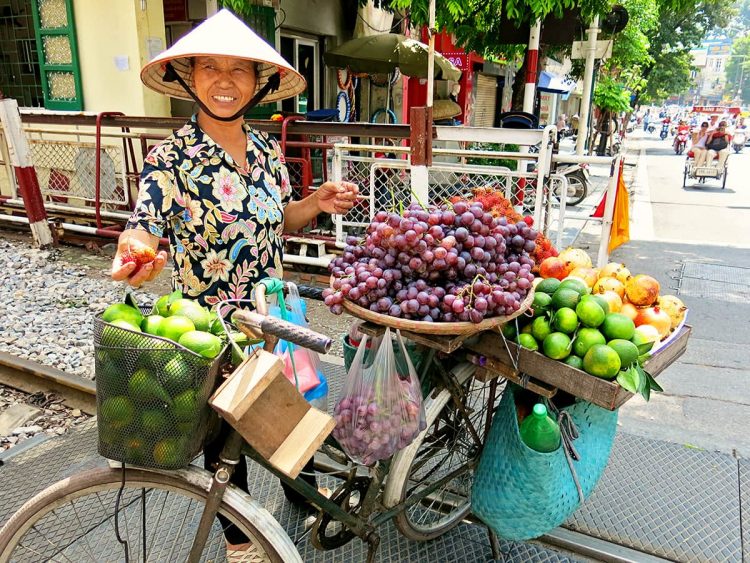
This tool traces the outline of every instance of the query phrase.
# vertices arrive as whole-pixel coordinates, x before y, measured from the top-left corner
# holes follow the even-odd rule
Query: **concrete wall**
[[[167,98],[152,92],[143,86],[139,77],[141,67],[155,54],[162,50],[165,44],[165,32],[161,2],[147,1],[145,11],[141,9],[141,0],[73,0],[74,12],[84,99],[84,108],[86,112],[118,111],[131,115],[169,116],[169,104]]]

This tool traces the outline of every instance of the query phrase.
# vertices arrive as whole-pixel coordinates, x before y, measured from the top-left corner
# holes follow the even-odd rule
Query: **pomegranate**
[[[621,313],[627,316],[632,320],[635,321],[639,310],[633,304],[629,303],[623,303],[620,312]]]
[[[540,273],[543,278],[556,278],[560,280],[564,279],[567,276],[565,264],[559,257],[548,257],[540,264]]]
[[[624,285],[631,276],[630,272],[623,264],[612,262],[601,268],[599,275],[600,278],[607,277],[617,278]]]
[[[609,277],[605,277],[600,279],[593,285],[593,293],[597,293],[602,294],[607,291],[613,291],[621,298],[625,295],[625,285],[615,278]]]
[[[582,279],[586,283],[587,287],[592,288],[597,281],[598,277],[596,270],[592,268],[577,267],[569,273],[569,276],[576,277]]]
[[[637,306],[650,306],[655,303],[659,295],[660,285],[658,281],[649,275],[643,274],[639,274],[630,278],[625,285],[625,291],[630,302]]]
[[[674,329],[678,326],[683,319],[687,308],[681,300],[675,296],[671,295],[662,295],[657,300],[657,304],[659,308],[670,316],[671,322],[671,328]]]
[[[634,321],[636,326],[638,327],[642,325],[650,325],[656,328],[659,334],[662,338],[668,335],[671,330],[671,319],[669,315],[658,307],[647,307],[649,308],[640,309]]]
[[[592,268],[592,263],[591,259],[586,252],[580,249],[570,247],[561,252],[558,257],[565,263],[565,267],[568,274],[577,268],[585,268],[589,269]]]
[[[618,294],[614,291],[610,290],[607,290],[600,294],[608,303],[610,313],[616,313],[621,312],[623,305],[622,300]]]

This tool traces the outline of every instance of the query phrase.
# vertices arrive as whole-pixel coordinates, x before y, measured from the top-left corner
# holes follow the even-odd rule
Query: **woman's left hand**
[[[320,211],[332,214],[344,214],[353,207],[358,195],[359,190],[357,185],[349,182],[326,182],[319,187],[316,194]]]

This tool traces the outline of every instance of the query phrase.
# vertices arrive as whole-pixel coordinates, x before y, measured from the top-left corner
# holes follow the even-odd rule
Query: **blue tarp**
[[[539,91],[547,92],[557,94],[568,94],[574,90],[576,86],[576,82],[547,71],[541,71],[538,82],[537,87]]]

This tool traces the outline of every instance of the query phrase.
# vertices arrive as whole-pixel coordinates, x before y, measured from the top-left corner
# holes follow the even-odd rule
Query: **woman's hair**
[[[708,127],[709,125],[710,124],[706,121],[705,121],[701,123],[701,127]]]

